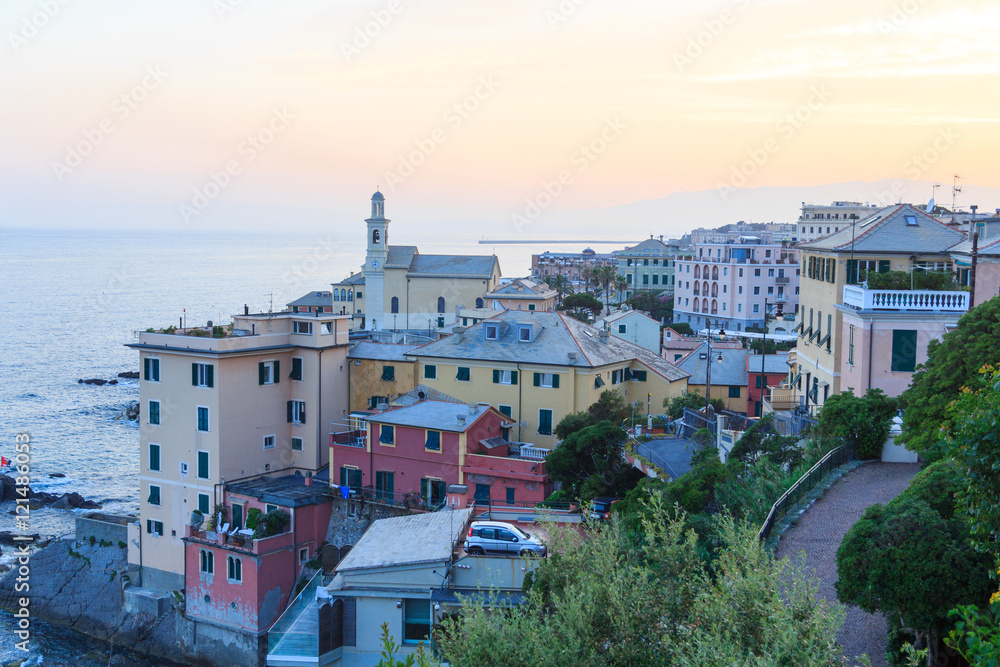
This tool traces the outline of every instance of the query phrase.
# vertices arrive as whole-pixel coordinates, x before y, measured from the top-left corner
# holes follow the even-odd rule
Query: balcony
[[[875,310],[917,312],[966,312],[969,307],[969,293],[962,291],[902,290],[875,290],[856,285],[845,285],[843,289],[843,304],[857,310],[870,311]]]
[[[795,409],[799,404],[796,387],[775,387],[773,386],[768,388],[768,395],[766,399],[772,410],[776,411],[789,410]]]
[[[782,277],[780,276],[775,278],[775,282],[778,284],[788,284],[790,281],[790,277],[786,276]]]

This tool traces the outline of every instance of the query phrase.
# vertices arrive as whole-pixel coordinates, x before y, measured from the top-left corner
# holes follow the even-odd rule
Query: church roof
[[[332,306],[333,301],[332,292],[328,291],[313,291],[285,305],[290,307],[294,306],[305,307]]]
[[[497,256],[451,255],[424,255],[415,253],[409,266],[408,275],[418,277],[471,277],[488,279],[492,276],[498,263]]]
[[[389,246],[385,264],[385,268],[405,268],[409,269],[414,256],[419,253],[415,246]]]
[[[339,282],[333,284],[340,285],[363,285],[365,281],[363,272],[358,272],[360,273],[353,274],[347,278]]]
[[[372,196],[371,198],[373,201],[378,200],[384,200],[384,197],[380,191],[376,191]]]

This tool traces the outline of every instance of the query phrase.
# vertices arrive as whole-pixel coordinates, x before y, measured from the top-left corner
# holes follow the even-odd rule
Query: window
[[[352,299],[352,294],[354,299],[355,298],[359,300],[363,298],[363,294],[361,291],[357,291],[356,294],[353,292],[349,292],[348,295],[348,300],[351,301]]]
[[[642,282],[644,285],[649,284],[649,275],[647,274],[643,274],[642,278]]]
[[[304,401],[294,400],[286,402],[286,414],[287,422],[289,423],[306,424],[306,419],[305,405]]]
[[[652,277],[652,284],[656,285],[657,284],[658,284],[659,275],[657,274],[653,274]]]
[[[381,377],[382,381],[393,382],[395,381],[394,376],[394,366],[383,366],[382,376]]]
[[[854,334],[855,326],[850,324],[849,329],[849,342],[848,359],[848,363],[852,365],[854,364]]]
[[[198,495],[198,509],[202,514],[203,516],[207,517],[210,512],[210,497],[208,494],[200,493]]]
[[[903,217],[905,217],[906,225],[909,226],[918,226],[917,220],[916,216],[912,215],[907,215]]]
[[[210,475],[210,468],[209,461],[210,463],[209,452],[205,451],[198,451],[197,456],[197,477],[200,479],[209,479]]]
[[[153,505],[159,506],[161,503],[161,490],[160,486],[154,485],[150,485],[149,490],[149,494],[147,498],[147,503]]]
[[[292,334],[312,334],[312,322],[297,321],[293,321]]]
[[[147,529],[147,533],[152,535],[159,536],[163,536],[163,523],[160,521],[149,519],[147,519],[146,527]]]
[[[348,487],[353,489],[357,489],[361,488],[362,482],[362,473],[360,469],[352,466],[342,466],[340,469],[340,485],[344,487]]]
[[[632,274],[626,274],[626,283],[630,285],[632,284]]]
[[[509,418],[512,417],[512,406],[508,405],[498,405],[498,411]]]
[[[214,382],[214,368],[212,364],[192,363],[192,382],[193,386],[213,388]]]
[[[760,277],[761,275],[761,269],[758,268],[754,270],[754,276],[756,277]]]
[[[300,437],[291,437],[291,449],[294,451],[303,451],[303,439]]]
[[[531,342],[532,338],[532,327],[529,325],[518,325],[518,342]]]
[[[760,311],[760,305],[758,304],[754,304],[753,307],[753,312],[755,313],[759,313]]]
[[[743,292],[743,286],[741,285],[739,287],[738,285],[738,290],[737,294],[742,296]]]
[[[155,382],[160,382],[160,359],[156,358],[147,358],[144,359],[144,380]]]
[[[729,398],[740,398],[741,394],[741,386],[728,386],[728,394]]]
[[[539,409],[538,433],[541,435],[552,435],[552,427],[553,411],[549,409]]]
[[[618,324],[618,333],[622,333],[622,334],[626,333],[627,327],[628,326],[624,324],[620,324],[619,326]]]
[[[230,583],[242,583],[242,562],[241,558],[231,556],[227,556],[227,578]]]
[[[368,403],[369,409],[378,409],[380,404],[388,404],[388,398],[384,396],[370,396]]]
[[[394,314],[399,312],[399,302],[398,297],[393,296],[391,300],[391,308],[390,312]]]
[[[469,382],[471,376],[469,367],[457,367],[456,381]]]
[[[515,502],[515,488],[505,487],[506,495],[506,503],[509,505],[513,505]]]
[[[529,311],[533,311],[536,310],[536,305],[534,304],[528,304],[528,309]]]
[[[495,323],[486,323],[484,326],[484,334],[485,340],[498,340],[499,334],[499,325]]]
[[[404,599],[404,624],[403,643],[414,643],[429,640],[431,623],[430,599]]]
[[[199,406],[197,409],[197,430],[203,432],[207,432],[210,430],[209,407]]]
[[[299,357],[292,357],[291,362],[291,371],[289,375],[289,378],[294,381],[302,381],[303,376],[302,369],[303,359]]]
[[[503,370],[493,369],[493,383],[497,384],[516,385],[518,378],[518,371]]]
[[[437,379],[436,365],[424,365],[424,379]]]
[[[533,385],[537,387],[550,388],[559,388],[559,374],[543,373],[534,373],[534,380]]]
[[[214,574],[214,554],[211,550],[199,549],[200,572],[206,574]]]
[[[381,425],[380,429],[379,442],[383,444],[394,444],[394,426],[390,425]]]
[[[434,478],[422,478],[420,492],[422,498],[427,505],[431,507],[437,506],[444,502],[445,498],[445,490],[446,486],[444,481]]]
[[[276,360],[272,361],[260,362],[258,365],[258,385],[267,385],[279,382],[279,362]]]
[[[759,286],[755,286],[753,290],[753,294],[755,295],[759,295],[760,293],[760,288]]]
[[[298,563],[302,564],[306,563],[309,559],[309,551],[308,547],[304,547],[299,549],[298,558]]]
[[[267,435],[269,436],[264,436],[263,441],[263,449],[267,450],[275,448],[275,435]]]
[[[737,312],[740,313],[742,312],[742,303],[738,304],[737,305]]]
[[[437,300],[437,313],[445,313],[445,305],[446,303],[444,297],[440,296]]]
[[[150,399],[149,404],[148,423],[151,425],[160,425],[160,402],[151,400]]]
[[[772,286],[768,286],[768,293],[769,295],[773,295],[774,293],[774,287]]]
[[[425,445],[425,449],[435,451],[441,451],[441,432],[434,430],[427,430],[427,435]]]
[[[893,330],[892,345],[891,372],[913,372],[915,368],[916,356],[917,330]]]
[[[149,448],[148,470],[152,471],[160,471],[160,445],[151,443],[148,446]]]

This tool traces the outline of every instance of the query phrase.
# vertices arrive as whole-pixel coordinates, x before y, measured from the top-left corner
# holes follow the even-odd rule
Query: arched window
[[[484,307],[484,302],[482,298],[477,298],[475,302],[475,308],[480,309]]]
[[[399,313],[399,302],[398,297],[393,296],[391,300],[391,313]]]
[[[693,311],[696,313],[700,312],[699,302],[699,298],[695,298],[693,302]]]
[[[713,297],[717,297],[718,295],[718,284],[713,282],[712,287],[712,292],[711,296]]]
[[[719,276],[719,271],[717,266],[713,266],[712,275],[712,279],[714,280],[718,280]]]
[[[378,229],[374,229],[372,235],[372,240],[373,244],[379,244],[380,242],[380,233]]]
[[[439,296],[437,302],[437,313],[445,313],[445,300],[443,296]]]
[[[702,292],[703,296],[707,296],[709,293],[709,286],[708,282],[703,282],[702,288]]]
[[[346,296],[346,300],[349,301],[353,301],[353,290],[349,292],[345,290],[341,290],[341,301],[345,300],[345,294]]]
[[[696,279],[700,279],[700,265],[696,265],[695,267],[694,278]]]
[[[339,290],[335,289],[333,291],[333,299],[334,301],[338,301],[340,300],[339,296],[340,294]]]
[[[718,310],[718,308],[717,301],[713,299],[711,303],[711,314],[717,314]]]

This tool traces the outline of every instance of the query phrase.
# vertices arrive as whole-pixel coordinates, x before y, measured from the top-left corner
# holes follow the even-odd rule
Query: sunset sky
[[[388,196],[390,217],[420,220],[432,232],[479,232],[477,225],[507,225],[499,236],[513,235],[511,221],[532,199],[556,211],[603,208],[729,185],[751,188],[897,179],[950,182],[956,172],[969,185],[997,185],[1000,119],[1000,7],[996,3],[901,0],[654,2],[591,0],[476,2],[445,0],[342,1],[188,0],[160,1],[5,0],[0,7],[0,147],[0,226],[311,229],[360,220],[377,185]]]

